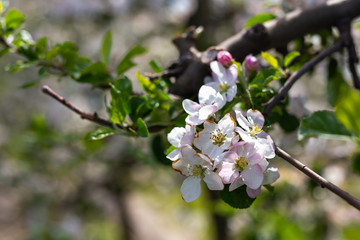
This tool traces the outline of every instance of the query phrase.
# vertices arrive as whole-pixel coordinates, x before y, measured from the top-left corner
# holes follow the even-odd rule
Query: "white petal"
[[[229,186],[229,190],[230,192],[238,188],[238,187],[242,187],[240,186],[244,185],[244,183],[240,176]]]
[[[218,110],[217,106],[213,105],[208,105],[201,107],[199,110],[199,119],[202,120],[206,120],[213,114]]]
[[[185,120],[186,123],[189,124],[194,125],[194,126],[202,124],[204,121],[205,120],[200,120],[198,116],[199,115],[188,115],[186,119]]]
[[[188,113],[190,115],[194,115],[198,114],[198,112],[201,107],[201,105],[191,100],[187,99],[185,99],[184,101],[183,99],[182,105],[186,113]]]
[[[237,91],[237,86],[235,85],[233,86],[231,86],[226,93],[226,98],[227,102],[231,102],[236,95]]]
[[[181,158],[181,154],[179,149],[176,149],[174,150],[167,155],[166,157],[172,161],[174,161],[180,158]]]
[[[196,153],[196,152],[192,147],[188,145],[184,145],[184,146],[180,148],[180,151],[183,159],[185,159],[190,162],[193,162],[194,160],[194,156]]]
[[[266,133],[265,132],[261,132],[258,136],[257,140],[256,141],[255,147],[258,151],[262,153],[264,157],[269,158],[271,158],[270,159],[275,157],[275,150],[274,143],[270,136]]]
[[[223,95],[222,96],[220,92],[217,92],[215,96],[215,98],[212,102],[211,104],[212,104],[218,107],[218,111],[219,110],[226,104],[226,99]]]
[[[256,189],[261,186],[263,179],[263,172],[261,167],[257,165],[253,165],[255,166],[250,166],[243,171],[241,172],[241,176],[245,184],[249,187],[253,189]]]
[[[234,120],[232,118],[228,112],[221,120],[220,120],[218,124],[218,128],[220,129],[222,133],[228,135],[229,133],[233,133],[235,129],[236,124]]]
[[[250,198],[255,198],[260,195],[261,191],[261,187],[260,187],[256,189],[252,189],[248,187],[247,186],[246,191],[247,193]]]
[[[223,78],[224,77],[226,73],[226,69],[224,68],[222,64],[221,64],[217,61],[213,61],[210,63],[210,67],[213,73],[215,73],[219,78]]]
[[[251,125],[248,121],[243,115],[240,111],[235,110],[237,121],[239,123],[240,127],[247,131],[249,131],[249,128]]]
[[[237,81],[238,74],[238,70],[236,65],[234,64],[232,65],[227,69],[226,70],[226,77],[225,77],[228,84],[231,85],[235,85],[236,79]]]
[[[168,141],[174,146],[177,147],[179,147],[181,139],[186,133],[186,129],[181,127],[174,127],[167,136]]]
[[[279,171],[278,173],[278,168],[274,167],[275,166],[270,165],[266,171],[264,173],[263,185],[271,184],[275,182],[280,176]]]
[[[263,115],[262,115],[260,111],[256,110],[249,109],[247,112],[247,117],[249,121],[249,123],[253,126],[259,125],[257,126],[259,127],[257,128],[262,129],[265,120]]]
[[[186,178],[183,183],[180,190],[183,198],[186,202],[190,202],[194,201],[200,196],[201,192],[201,187],[200,183],[201,179],[200,177],[189,176],[191,177]]]
[[[188,167],[189,163],[185,160],[184,159],[180,159],[175,161],[172,163],[172,168],[177,171],[181,173],[181,174],[185,176],[189,176],[193,174],[189,171]]]
[[[217,91],[213,88],[209,86],[203,85],[200,89],[198,94],[199,102],[202,106],[207,105],[213,105],[213,103],[215,100],[217,95]]]
[[[205,176],[203,180],[204,180],[210,190],[223,190],[224,186],[222,181],[219,175],[213,172],[209,171],[207,171]]]
[[[236,127],[235,129],[235,133],[236,132],[240,135],[241,139],[242,140],[246,142],[252,142],[256,140],[256,139],[250,136],[248,132],[247,132],[241,128],[240,127]]]

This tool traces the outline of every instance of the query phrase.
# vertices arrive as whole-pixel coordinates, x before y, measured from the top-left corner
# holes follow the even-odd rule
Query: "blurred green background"
[[[151,150],[151,139],[131,139],[120,136],[113,136],[101,141],[91,142],[84,140],[86,134],[97,127],[92,123],[86,122],[53,100],[41,93],[41,84],[47,84],[83,110],[106,116],[103,91],[65,79],[46,79],[42,83],[27,89],[19,88],[23,84],[37,79],[37,69],[29,69],[12,75],[4,70],[7,65],[16,61],[19,57],[10,54],[0,61],[0,240],[53,240],[82,239],[86,240],[139,239],[169,240],[184,239],[194,240],[199,239],[360,239],[360,216],[358,212],[332,193],[316,184],[281,159],[271,160],[280,170],[281,178],[274,184],[275,192],[264,191],[249,210],[234,210],[204,188],[201,198],[193,203],[186,203],[181,199],[180,188],[183,178],[168,166],[158,163]],[[127,74],[134,79],[136,68],[143,73],[151,71],[148,62],[156,59],[164,68],[177,58],[177,52],[170,39],[180,34],[190,25],[201,25],[206,28],[197,43],[200,50],[216,44],[242,29],[246,20],[255,14],[267,11],[281,17],[288,10],[304,6],[307,1],[168,0],[75,0],[10,0],[10,8],[17,8],[27,17],[26,28],[36,40],[47,35],[52,43],[67,41],[75,42],[81,54],[92,59],[98,59],[102,38],[108,30],[113,30],[113,47],[112,62],[117,62],[129,48],[136,44],[142,44],[149,53],[136,59],[139,65]],[[360,198],[360,177],[353,171],[352,164],[360,162],[349,158],[356,149],[353,143],[316,139],[298,143],[296,133],[286,134],[275,126],[271,134],[275,142],[328,179]],[[303,78],[290,92],[292,99],[290,111],[300,115],[310,111],[330,108],[326,101],[325,90],[326,70],[321,66],[309,76]],[[360,31],[354,28],[355,42],[360,42]],[[309,40],[317,44],[316,36]],[[311,1],[314,5],[324,1]]]

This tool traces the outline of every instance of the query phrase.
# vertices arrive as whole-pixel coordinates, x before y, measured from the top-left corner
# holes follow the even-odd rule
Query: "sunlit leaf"
[[[115,130],[110,128],[104,127],[100,128],[99,128],[94,131],[88,133],[85,139],[88,140],[94,141],[95,140],[99,140],[112,135],[115,134]]]
[[[15,9],[12,9],[6,13],[5,18],[5,23],[6,31],[13,31],[20,27],[21,24],[25,21],[25,17],[24,16],[19,10]]]
[[[120,75],[136,65],[132,60],[134,57],[145,53],[146,51],[146,49],[139,45],[137,45],[128,51],[128,52],[119,63],[117,67],[117,74]]]
[[[291,63],[296,57],[300,56],[300,53],[296,51],[292,51],[294,52],[291,52],[285,56],[284,61],[284,66],[287,67],[291,64]]]
[[[144,119],[138,118],[137,121],[137,129],[136,133],[137,132],[139,136],[143,137],[147,137],[149,136],[149,132],[146,124],[143,120]]]
[[[273,67],[277,69],[279,66],[278,61],[272,56],[267,52],[261,52],[261,56]]]
[[[261,13],[252,17],[246,22],[244,26],[245,28],[249,28],[254,25],[259,23],[263,23],[270,20],[274,19],[276,17],[273,14],[269,13]]]
[[[299,128],[298,137],[300,141],[306,138],[313,137],[320,137],[330,139],[347,140],[351,140],[352,135],[341,122],[339,122],[335,115],[335,113],[331,111],[323,110],[325,111],[321,111],[315,112],[311,115],[303,119],[300,125],[300,130]]]

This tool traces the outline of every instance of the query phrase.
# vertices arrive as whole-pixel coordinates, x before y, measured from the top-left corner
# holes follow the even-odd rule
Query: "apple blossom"
[[[247,117],[246,119],[240,111],[235,110],[237,121],[240,126],[234,130],[240,135],[241,139],[247,142],[255,142],[255,147],[263,154],[265,158],[271,158],[275,157],[275,152],[273,140],[271,138],[267,133],[262,130],[265,120],[263,116],[260,111],[249,109],[247,112]]]
[[[194,145],[204,154],[208,155],[212,159],[216,158],[220,154],[225,150],[229,148],[234,142],[238,141],[238,137],[235,133],[235,128],[236,124],[230,115],[231,114],[226,114],[219,122],[218,124],[210,121],[204,121],[204,129],[198,133],[197,137],[194,140]]]
[[[167,158],[173,161],[180,158],[181,156],[180,149],[178,149],[182,146],[187,145],[185,144],[191,145],[195,134],[195,128],[194,126],[186,125],[185,128],[181,127],[177,127],[173,128],[167,136],[168,141],[174,146],[178,148],[167,155]]]
[[[191,202],[196,200],[200,196],[201,192],[201,187],[200,183],[202,178],[210,190],[223,190],[224,186],[222,181],[218,174],[213,171],[213,166],[211,161],[206,155],[198,153],[189,145],[186,145],[180,148],[181,154],[181,158],[173,162],[172,168],[180,172],[182,175],[187,176],[182,185],[180,190],[183,198],[186,202]]]
[[[217,61],[214,61],[210,63],[210,67],[212,71],[212,79],[210,81],[207,77],[205,80],[205,84],[206,86],[210,86],[217,90],[228,102],[232,101],[235,96],[237,92],[237,90],[236,81],[238,76],[238,72],[237,65],[233,64],[227,68],[226,68]]]
[[[224,67],[228,67],[232,64],[233,58],[231,54],[227,51],[220,51],[219,53],[218,51],[217,58],[218,62],[224,66]]]
[[[212,87],[203,85],[200,89],[198,94],[199,104],[189,99],[185,99],[182,103],[185,112],[189,114],[185,121],[189,124],[194,125],[198,125],[202,123],[206,120],[212,115],[224,106],[226,102],[223,96]]]
[[[244,65],[245,71],[245,75],[247,76],[252,72],[256,71],[258,68],[258,61],[256,57],[255,57],[251,54],[246,56]]]

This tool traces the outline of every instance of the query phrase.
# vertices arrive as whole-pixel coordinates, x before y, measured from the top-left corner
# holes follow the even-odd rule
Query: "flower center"
[[[226,83],[224,83],[219,86],[220,90],[220,91],[222,94],[227,92],[230,88],[230,86]]]
[[[194,165],[190,166],[190,169],[189,169],[193,176],[199,176],[203,178],[204,177],[204,173],[206,169],[206,168],[200,165]]]
[[[242,156],[240,157],[235,159],[235,168],[239,170],[241,172],[247,168],[248,166],[248,161],[246,157]]]
[[[213,144],[220,147],[222,145],[223,145],[226,139],[226,135],[225,135],[221,133],[220,129],[218,129],[213,132],[211,132],[211,136],[210,139],[212,140]]]
[[[258,124],[257,124],[252,126],[250,131],[249,134],[251,137],[256,137],[256,135],[260,134],[263,130],[262,131]]]

